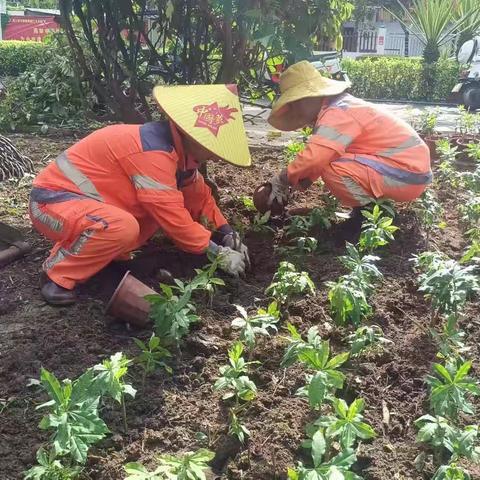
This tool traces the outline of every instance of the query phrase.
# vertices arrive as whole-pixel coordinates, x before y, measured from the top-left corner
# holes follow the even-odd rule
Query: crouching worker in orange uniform
[[[87,280],[113,260],[127,260],[131,251],[140,247],[160,229],[182,250],[194,254],[203,254],[208,251],[222,255],[221,268],[235,276],[243,273],[248,262],[248,251],[222,214],[197,168],[208,159],[221,159],[239,166],[249,166],[251,162],[236,87],[223,85],[201,86],[155,87],[154,95],[161,108],[171,120],[140,125],[116,125],[103,128],[89,135],[62,153],[36,177],[30,197],[30,217],[36,229],[56,243],[42,268],[48,278],[41,291],[43,297],[51,304],[64,305],[75,302],[75,285]],[[214,227],[216,243],[212,242],[212,233],[200,223],[204,218]]]
[[[290,189],[306,189],[320,177],[332,194],[337,197],[344,206],[353,207],[350,219],[344,222],[343,231],[347,237],[358,234],[362,221],[361,208],[377,199],[390,199],[397,202],[412,201],[421,195],[432,179],[429,149],[414,130],[405,122],[379,107],[344,92],[351,84],[325,78],[306,60],[289,67],[280,77],[281,96],[272,108],[268,123],[281,130],[293,130],[306,126],[313,126],[313,132],[305,148],[288,167],[271,180],[272,190],[269,200],[270,204],[275,199],[284,206],[288,201]]]

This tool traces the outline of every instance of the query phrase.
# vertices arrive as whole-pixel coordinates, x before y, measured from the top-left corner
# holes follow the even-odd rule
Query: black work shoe
[[[49,304],[54,305],[70,305],[75,303],[77,299],[76,296],[75,291],[66,289],[58,285],[51,280],[47,280],[43,285],[41,289],[41,295]]]
[[[337,247],[343,247],[346,241],[354,244],[358,241],[361,231],[363,220],[362,210],[366,207],[354,207],[348,219],[338,225],[335,235],[335,243]]]

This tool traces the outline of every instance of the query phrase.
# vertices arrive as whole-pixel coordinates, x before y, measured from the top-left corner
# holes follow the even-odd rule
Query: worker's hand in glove
[[[248,247],[242,243],[241,239],[238,233],[233,231],[224,236],[222,242],[223,246],[228,247],[242,254],[244,258],[245,262],[247,268],[250,268],[250,261]]]
[[[271,185],[271,191],[270,195],[268,199],[268,205],[271,206],[275,199],[280,205],[285,206],[288,202],[290,194],[290,187],[288,183],[287,171],[284,169],[277,175],[272,178],[269,182]]]
[[[212,250],[218,259],[218,263],[219,267],[225,272],[237,277],[245,272],[245,260],[243,254],[230,248],[216,245]]]

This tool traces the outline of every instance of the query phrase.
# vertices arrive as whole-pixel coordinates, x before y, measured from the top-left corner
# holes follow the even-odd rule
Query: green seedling
[[[241,203],[245,208],[247,210],[252,212],[256,211],[256,210],[252,197],[246,196],[239,196],[238,198]]]
[[[459,262],[460,264],[464,264],[473,263],[478,264],[480,261],[480,241],[474,238],[471,243],[465,250]]]
[[[322,432],[318,430],[312,438],[311,451],[311,456],[313,464],[313,468],[307,468],[300,461],[296,469],[289,468],[287,474],[289,480],[362,480],[362,478],[349,470],[356,461],[356,455],[352,449],[345,449],[329,461],[324,461],[327,451],[327,443]]]
[[[368,302],[365,291],[361,287],[357,278],[352,275],[347,275],[339,278],[338,282],[326,282],[326,286],[329,288],[328,297],[335,324],[344,326],[350,323],[357,326],[372,313],[372,309]]]
[[[363,399],[356,399],[349,405],[342,399],[334,398],[332,404],[334,409],[335,415],[322,416],[312,424],[307,427],[307,434],[311,438],[302,444],[306,448],[311,448],[312,440],[316,432],[321,428],[324,433],[325,439],[329,445],[334,441],[338,440],[342,450],[348,449],[353,447],[357,439],[367,440],[375,437],[376,433],[370,425],[364,422],[362,413],[365,407],[365,403]]]
[[[128,367],[132,361],[127,358],[121,352],[117,352],[108,359],[93,367],[93,371],[97,373],[94,380],[103,395],[108,395],[121,405],[125,432],[128,432],[125,401],[125,395],[135,398],[136,390],[129,384],[124,382],[124,378],[128,372]]]
[[[435,109],[427,109],[425,110],[415,117],[414,126],[415,130],[422,135],[430,135],[434,134],[437,124],[439,112],[439,108]]]
[[[294,297],[301,294],[313,294],[315,291],[315,286],[307,272],[298,272],[293,264],[285,261],[281,262],[277,271],[274,275],[273,280],[269,287],[265,291],[266,294],[271,296],[280,304],[288,308],[288,305],[293,298]]]
[[[469,197],[467,201],[459,206],[459,211],[461,216],[461,220],[472,227],[477,225],[480,219],[480,196],[474,195]]]
[[[432,480],[472,480],[472,478],[468,471],[454,463],[448,465],[444,465],[440,467],[432,478]]]
[[[278,248],[278,253],[283,256],[287,256],[289,258],[294,260],[298,263],[303,264],[306,256],[313,254],[317,250],[318,244],[318,240],[313,237],[298,237],[292,242],[288,245],[284,246]]]
[[[364,251],[371,252],[378,248],[386,245],[394,239],[393,233],[398,230],[398,227],[392,225],[393,221],[392,217],[384,216],[379,205],[374,205],[372,212],[362,209],[362,213],[366,220],[363,222],[361,235],[359,241],[359,247],[360,251]]]
[[[458,108],[459,114],[460,114],[457,120],[456,131],[465,134],[473,134],[477,132],[479,125],[479,119],[476,114],[466,110],[464,106],[460,105]]]
[[[466,150],[468,156],[474,161],[478,163],[480,163],[480,142],[472,142],[467,145]]]
[[[467,459],[475,463],[479,463],[480,459],[480,447],[478,443],[479,428],[478,425],[469,425],[462,429],[457,429],[456,434],[450,438],[450,445],[447,445],[448,450],[453,453],[451,460],[456,461],[462,458]]]
[[[220,376],[215,383],[213,388],[217,391],[227,390],[221,399],[225,400],[234,398],[237,405],[241,401],[251,401],[255,398],[257,391],[256,385],[247,375],[249,365],[257,364],[259,362],[246,362],[242,355],[244,350],[243,344],[237,341],[228,352],[229,361],[229,365],[220,366]]]
[[[215,276],[215,274],[219,267],[222,261],[222,256],[220,255],[215,256],[209,252],[208,257],[211,262],[201,269],[195,269],[196,275],[186,287],[182,282],[178,281],[182,288],[178,290],[184,295],[187,289],[193,291],[200,290],[206,292],[208,296],[209,302],[211,304],[216,291],[219,286],[225,286],[224,280]]]
[[[457,359],[464,361],[463,355],[469,352],[471,348],[465,345],[465,333],[457,328],[457,317],[453,315],[449,315],[443,325],[443,328],[441,332],[432,331],[432,335],[439,347],[439,351],[436,356],[443,359],[448,359],[450,358]]]
[[[247,349],[251,352],[255,345],[257,335],[266,336],[270,335],[269,331],[277,332],[277,325],[280,313],[276,302],[271,302],[269,305],[267,310],[261,309],[258,310],[256,315],[249,316],[246,310],[242,307],[237,305],[235,306],[240,315],[232,321],[232,327],[236,329],[240,329],[240,340],[245,343]]]
[[[424,415],[415,421],[415,425],[419,429],[416,440],[419,442],[429,444],[433,449],[436,461],[443,462],[444,451],[450,443],[452,438],[456,435],[456,430],[449,422],[449,420],[441,416]]]
[[[315,326],[311,327],[308,331],[306,340],[304,340],[293,324],[287,323],[286,327],[290,333],[290,337],[286,337],[286,340],[288,340],[289,344],[282,359],[281,366],[283,368],[287,368],[294,364],[298,359],[299,354],[304,351],[310,349],[320,349],[322,340],[318,332],[318,328]]]
[[[307,375],[307,385],[299,390],[298,394],[302,396],[307,394],[311,408],[320,407],[328,396],[336,389],[342,388],[345,380],[345,376],[339,369],[349,359],[349,352],[339,354],[330,358],[330,345],[328,340],[321,342],[318,348],[307,348],[302,350],[298,355],[298,359],[302,363],[309,369],[314,371],[314,375]]]
[[[310,216],[296,215],[290,217],[288,225],[284,227],[284,231],[286,236],[290,238],[296,238],[300,236],[306,237],[311,232],[312,226],[311,220]]]
[[[423,292],[426,298],[431,298],[434,312],[446,315],[458,315],[466,304],[468,298],[479,289],[478,277],[473,273],[477,271],[475,266],[469,266],[463,267],[457,261],[443,258],[439,254],[427,255],[423,254],[415,258],[415,262],[424,272],[419,276],[420,286],[419,291]]]
[[[214,459],[215,453],[205,449],[200,449],[195,452],[188,452],[179,457],[168,455],[158,456],[159,465],[154,471],[150,472],[140,463],[130,463],[125,465],[124,469],[127,474],[126,480],[206,480],[205,471],[209,468],[207,463]]]
[[[242,423],[237,415],[238,413],[238,409],[232,408],[229,413],[230,417],[229,434],[237,438],[243,444],[248,437],[250,436],[250,432],[246,426]]]
[[[38,406],[37,409],[48,409],[48,413],[42,418],[39,427],[44,430],[54,430],[51,440],[52,444],[51,458],[62,456],[69,456],[73,462],[83,465],[86,461],[89,447],[103,439],[109,431],[103,420],[99,417],[98,408],[101,394],[95,384],[93,372],[91,369],[74,381],[65,380],[61,383],[52,373],[42,368],[41,373],[41,384],[50,398],[50,400]],[[46,461],[46,457],[42,455],[42,461]]]
[[[351,345],[350,356],[356,356],[368,349],[378,345],[382,345],[393,344],[393,342],[384,337],[381,327],[377,325],[372,325],[368,326],[358,327],[354,333],[346,337],[346,341]]]
[[[455,168],[454,163],[458,154],[458,149],[456,146],[452,146],[448,139],[441,139],[436,142],[436,149],[440,158],[440,163],[437,172],[437,177],[441,182],[449,185],[454,188],[458,187],[461,182],[461,177]]]
[[[267,212],[263,214],[258,212],[254,217],[251,227],[251,231],[262,234],[269,234],[274,232],[274,230],[269,224],[271,216],[271,211],[267,211]]]
[[[296,156],[304,150],[306,146],[306,144],[302,142],[294,141],[290,141],[286,146],[284,149],[284,154],[287,161],[287,163],[291,163],[296,157]]]
[[[149,295],[145,297],[151,304],[150,316],[154,323],[154,328],[156,335],[160,338],[162,343],[166,345],[176,344],[178,347],[182,339],[189,331],[192,324],[198,322],[199,318],[196,314],[196,309],[191,300],[192,293],[193,289],[176,279],[176,288],[165,284],[160,284],[161,292],[160,294]],[[181,294],[175,295],[174,289],[178,290]]]
[[[24,480],[73,480],[77,478],[83,468],[79,467],[65,467],[56,457],[52,452],[48,452],[41,447],[36,454],[38,464],[27,471],[25,474]]]
[[[460,173],[461,182],[465,188],[471,194],[476,194],[476,195],[480,194],[480,166],[476,166],[478,167],[472,172],[469,171]]]
[[[437,415],[443,416],[452,419],[457,419],[459,412],[474,414],[473,407],[469,401],[469,397],[480,395],[480,388],[477,381],[470,377],[468,375],[472,365],[471,361],[464,362],[454,360],[445,362],[445,366],[434,362],[432,374],[428,376],[426,380],[430,388],[430,403],[432,411]]]
[[[378,282],[382,280],[383,276],[375,264],[380,258],[373,255],[362,255],[355,246],[347,242],[346,247],[347,255],[339,257],[339,259],[349,272],[350,276],[367,295],[372,292],[374,282]]]
[[[133,339],[135,343],[141,351],[141,354],[135,358],[135,363],[139,364],[143,370],[142,383],[142,387],[145,387],[146,376],[161,368],[165,369],[170,374],[174,373],[169,365],[164,361],[172,356],[168,350],[160,345],[160,338],[156,337],[153,332],[147,344],[146,343],[136,338]]]
[[[425,241],[427,248],[430,242],[430,235],[434,228],[445,228],[445,222],[442,222],[441,218],[443,214],[443,208],[437,201],[432,190],[428,188],[414,204],[414,209],[419,222],[423,227],[425,231]]]

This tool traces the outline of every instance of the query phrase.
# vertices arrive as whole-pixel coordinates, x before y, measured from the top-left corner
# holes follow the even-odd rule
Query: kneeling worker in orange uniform
[[[34,227],[56,243],[42,269],[48,278],[42,289],[42,296],[51,304],[65,305],[75,302],[75,285],[87,280],[113,260],[128,259],[131,251],[140,247],[160,229],[183,251],[203,255],[207,250],[222,255],[221,268],[235,276],[243,273],[248,262],[248,251],[222,214],[197,168],[208,159],[221,159],[239,166],[249,166],[251,162],[236,86],[209,85],[200,86],[156,87],[153,95],[170,120],[139,125],[116,125],[103,128],[89,135],[62,153],[36,177],[30,197],[29,211]],[[212,232],[202,225],[203,220],[214,227],[216,243],[212,242]]]
[[[281,130],[293,130],[306,126],[313,126],[313,132],[305,148],[288,167],[271,180],[272,190],[269,200],[270,204],[275,199],[284,206],[288,201],[290,189],[306,189],[320,177],[329,190],[345,206],[353,207],[351,218],[344,223],[344,232],[350,235],[359,233],[362,221],[361,208],[377,199],[389,199],[399,202],[411,201],[419,197],[432,180],[429,148],[408,124],[380,107],[345,93],[350,84],[325,78],[306,60],[290,66],[280,77],[281,96],[273,106],[268,123]]]

